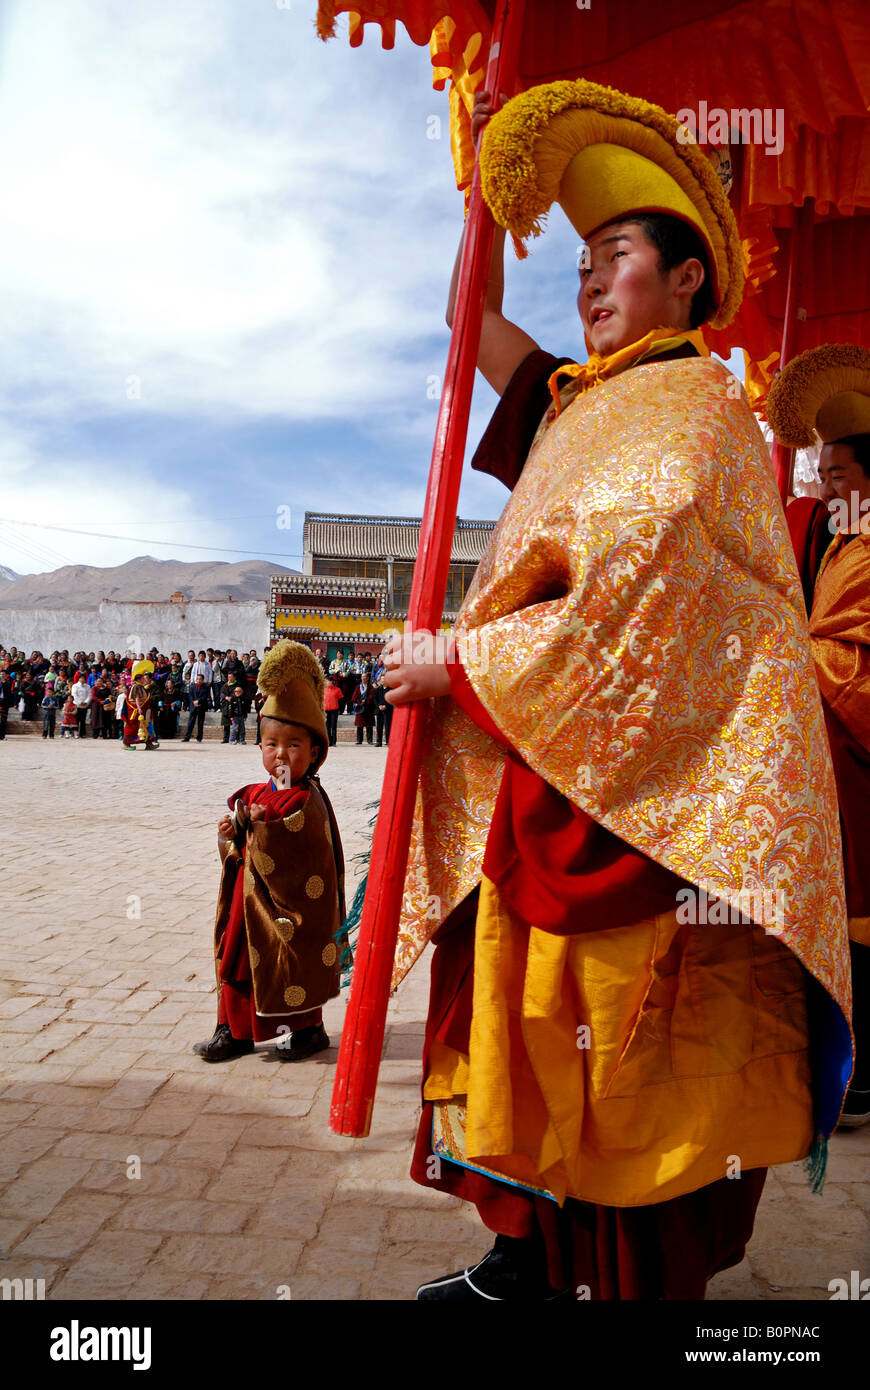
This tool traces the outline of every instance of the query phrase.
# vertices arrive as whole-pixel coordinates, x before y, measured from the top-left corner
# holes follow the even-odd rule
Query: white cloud
[[[389,55],[370,44],[352,53],[341,37],[324,46],[315,36],[308,5],[287,9],[186,0],[183,6],[72,0],[60,6],[20,0],[7,17],[0,82],[0,163],[4,185],[17,191],[4,216],[4,326],[0,362],[10,403],[32,402],[52,411],[112,410],[124,400],[128,375],[140,377],[142,410],[327,418],[387,401],[414,386],[403,352],[433,329],[432,305],[443,295],[452,239],[461,224],[461,201],[451,186],[448,144],[425,139],[425,113],[447,101],[428,90],[428,53],[405,42]],[[406,222],[411,185],[417,217]],[[431,269],[440,254],[442,285]],[[431,285],[428,304],[422,303],[421,285]]]

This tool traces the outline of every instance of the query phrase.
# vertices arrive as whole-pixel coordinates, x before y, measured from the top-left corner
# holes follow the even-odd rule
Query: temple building
[[[419,544],[421,519],[306,512],[303,535],[303,575],[274,575],[271,582],[270,639],[288,635],[310,646],[315,653],[331,658],[339,651],[376,652],[384,633],[401,626],[407,616],[414,565]],[[457,519],[449,569],[443,628],[451,627],[496,523],[489,521]]]

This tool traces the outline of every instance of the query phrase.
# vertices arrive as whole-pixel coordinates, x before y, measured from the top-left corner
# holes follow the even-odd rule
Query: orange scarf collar
[[[586,364],[566,364],[556,369],[547,381],[554,404],[556,417],[561,413],[562,406],[557,378],[566,374],[578,381],[578,392],[586,391],[648,357],[658,356],[685,343],[691,343],[702,358],[711,356],[700,330],[679,331],[672,327],[659,327],[651,331],[641,339],[607,356],[592,351]]]

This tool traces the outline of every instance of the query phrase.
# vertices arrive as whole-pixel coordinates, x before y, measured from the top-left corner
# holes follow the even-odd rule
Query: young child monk
[[[258,686],[266,697],[262,712],[262,760],[269,780],[245,786],[227,799],[231,813],[218,822],[218,843],[223,865],[215,927],[215,954],[218,985],[218,1023],[213,1037],[193,1048],[205,1061],[220,1062],[253,1050],[256,1043],[279,1037],[278,1056],[283,1061],[298,1062],[330,1047],[322,1022],[322,1004],[339,993],[341,943],[336,936],[344,915],[342,848],[334,812],[315,774],[327,756],[328,744],[323,706],[323,675],[313,654],[300,644],[282,640],[265,656],[259,671]]]

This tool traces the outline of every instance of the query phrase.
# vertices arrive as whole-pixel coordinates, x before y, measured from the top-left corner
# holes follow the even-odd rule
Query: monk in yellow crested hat
[[[553,202],[558,202],[584,241],[604,227],[631,214],[667,214],[694,228],[707,251],[713,328],[725,327],[738,311],[743,291],[743,259],[736,222],[717,172],[680,123],[654,104],[587,81],[560,81],[531,89],[506,104],[487,126],[480,157],[483,192],[497,222],[519,238],[541,235],[543,219]]]
[[[457,618],[454,646],[398,637],[385,650],[390,703],[431,700],[393,979],[398,984],[435,934],[420,1130],[411,1171],[415,1181],[475,1203],[496,1244],[478,1265],[432,1279],[417,1292],[421,1301],[573,1298],[579,1283],[590,1299],[702,1299],[709,1278],[743,1258],[768,1166],[808,1157],[818,1185],[851,1070],[849,972],[837,804],[797,573],[764,440],[739,383],[706,348],[700,326],[727,324],[739,307],[744,273],[737,227],[714,168],[675,119],[651,104],[587,82],[555,82],[520,94],[495,115],[486,92],[476,96],[471,133],[480,139],[482,188],[497,223],[520,239],[536,235],[557,199],[585,242],[577,304],[591,356],[586,364],[548,352],[503,313],[503,234],[495,238],[477,365],[501,398],[471,465],[502,480],[512,493]],[[814,978],[814,1011],[807,1010],[807,978]]]
[[[815,443],[817,436],[826,445],[855,436],[870,435],[870,350],[856,345],[826,344],[806,351],[793,358],[776,377],[771,385],[766,408],[767,417],[771,428],[783,444],[805,449]]]
[[[792,529],[801,566],[809,575],[811,645],[835,773],[840,810],[854,999],[853,1024],[856,1041],[856,1067],[843,1107],[840,1125],[854,1128],[870,1122],[870,822],[866,811],[870,801],[870,350],[851,344],[825,344],[797,355],[773,380],[766,407],[769,425],[784,444],[802,448],[822,440],[818,468],[821,486],[817,512]],[[803,498],[789,508],[789,519],[809,503]],[[822,528],[826,509],[831,520]]]

